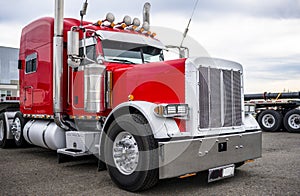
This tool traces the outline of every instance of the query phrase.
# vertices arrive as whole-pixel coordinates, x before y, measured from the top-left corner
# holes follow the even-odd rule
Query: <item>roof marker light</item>
[[[105,22],[106,21],[107,21],[111,23],[113,23],[115,19],[115,16],[111,13],[109,13],[111,12],[107,13]]]
[[[138,18],[134,18],[131,24],[126,28],[124,29],[129,30],[138,31],[141,29],[137,27],[139,27],[141,23],[139,19]]]
[[[127,15],[125,17],[124,15],[123,22],[124,23],[128,26],[131,24],[131,17]]]
[[[131,25],[131,17],[127,15],[125,17],[124,15],[123,21],[117,23],[116,26],[113,27],[120,29],[124,29],[128,26]]]
[[[99,20],[95,23],[93,24],[96,25],[100,26],[104,24],[104,22],[108,22],[111,24],[109,25],[105,25],[108,26],[114,27],[116,25],[113,23],[115,19],[115,17],[112,13],[108,12],[110,13],[107,13],[106,18],[105,20]]]
[[[141,24],[139,19],[138,18],[134,18],[132,24],[132,25],[137,27],[141,25],[139,24]]]

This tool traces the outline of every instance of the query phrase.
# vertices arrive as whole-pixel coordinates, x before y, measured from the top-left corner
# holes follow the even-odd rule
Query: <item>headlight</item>
[[[245,114],[254,114],[255,112],[255,105],[250,104],[246,104],[248,105],[245,105],[244,109],[245,107]]]
[[[185,118],[189,115],[188,114],[189,109],[188,104],[159,104],[161,105],[157,105],[154,109],[154,113],[158,116],[163,117],[172,117]]]

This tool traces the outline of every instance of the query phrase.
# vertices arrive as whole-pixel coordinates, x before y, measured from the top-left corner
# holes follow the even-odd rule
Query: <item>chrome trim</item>
[[[185,174],[202,171],[217,167],[236,163],[252,159],[260,158],[262,154],[262,131],[256,131],[254,132],[250,132],[207,137],[195,139],[190,139],[165,142],[159,142],[159,179],[162,179],[180,176]],[[219,143],[227,145],[226,150],[220,150]]]
[[[107,71],[106,88],[106,108],[110,109],[111,107],[112,109],[112,86],[113,76],[112,71]]]
[[[105,89],[105,74],[106,68],[104,65],[94,64],[89,64],[84,66],[84,111],[93,113],[100,112],[105,110],[105,102],[104,97]]]
[[[136,169],[138,165],[139,159],[139,149],[136,141],[134,137],[131,133],[123,131],[118,134],[113,142],[113,160],[116,167],[119,171],[121,173],[124,175],[129,175],[133,173]]]
[[[128,43],[138,44],[151,46],[156,48],[165,49],[167,48],[159,41],[150,37],[147,37],[143,35],[132,33],[120,32],[116,32],[99,30],[96,32],[99,36],[100,35],[101,40],[108,40],[113,41],[124,42],[124,40]]]
[[[83,39],[79,41],[79,48],[86,46],[87,48],[87,46],[96,45],[97,43],[96,39],[93,37],[88,37],[90,38]],[[84,41],[85,39],[85,43]]]

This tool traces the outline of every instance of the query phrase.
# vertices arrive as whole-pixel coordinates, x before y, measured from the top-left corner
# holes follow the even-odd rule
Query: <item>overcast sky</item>
[[[254,92],[277,92],[285,90],[296,91],[300,91],[300,0],[199,0],[190,28],[189,34],[206,53],[210,56],[232,60],[243,64],[245,73],[245,92],[249,93]],[[19,41],[22,28],[31,21],[43,16],[53,16],[54,0],[14,0],[4,1],[2,0],[0,8],[0,45],[19,48]],[[151,4],[151,25],[158,26],[162,26],[183,32],[187,24],[196,0],[148,0]],[[91,21],[96,21],[104,18],[107,12],[115,13],[116,19],[120,20],[126,15],[142,18],[142,10],[143,4],[147,1],[139,0],[111,0],[107,1],[99,0],[89,0],[88,12],[84,20]],[[65,17],[70,17],[79,18],[79,10],[81,9],[83,0],[65,0]],[[181,41],[181,36],[177,40]]]

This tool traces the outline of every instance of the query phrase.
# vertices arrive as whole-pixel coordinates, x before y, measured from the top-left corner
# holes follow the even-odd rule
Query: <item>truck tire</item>
[[[108,172],[113,182],[121,188],[132,192],[144,190],[153,186],[157,183],[159,178],[158,165],[158,155],[157,151],[158,145],[156,140],[155,140],[150,127],[146,120],[142,115],[136,114],[127,114],[117,117],[111,125],[108,130],[105,142],[105,160]]]
[[[23,134],[23,130],[26,123],[26,121],[23,116],[21,112],[17,112],[13,120],[12,130],[14,134],[14,141],[17,147],[24,147],[28,145],[28,144],[24,138]]]
[[[258,122],[262,130],[267,131],[276,131],[280,130],[282,122],[282,117],[281,113],[278,112],[273,110],[266,110],[262,112],[261,112],[258,117]]]
[[[11,146],[11,140],[8,140],[7,137],[7,127],[6,123],[7,123],[3,112],[2,114],[1,112],[0,117],[0,148],[6,148],[10,146]]]
[[[285,129],[289,132],[300,132],[300,110],[296,109],[292,109],[294,110],[291,110],[285,114],[283,122],[284,126]]]

